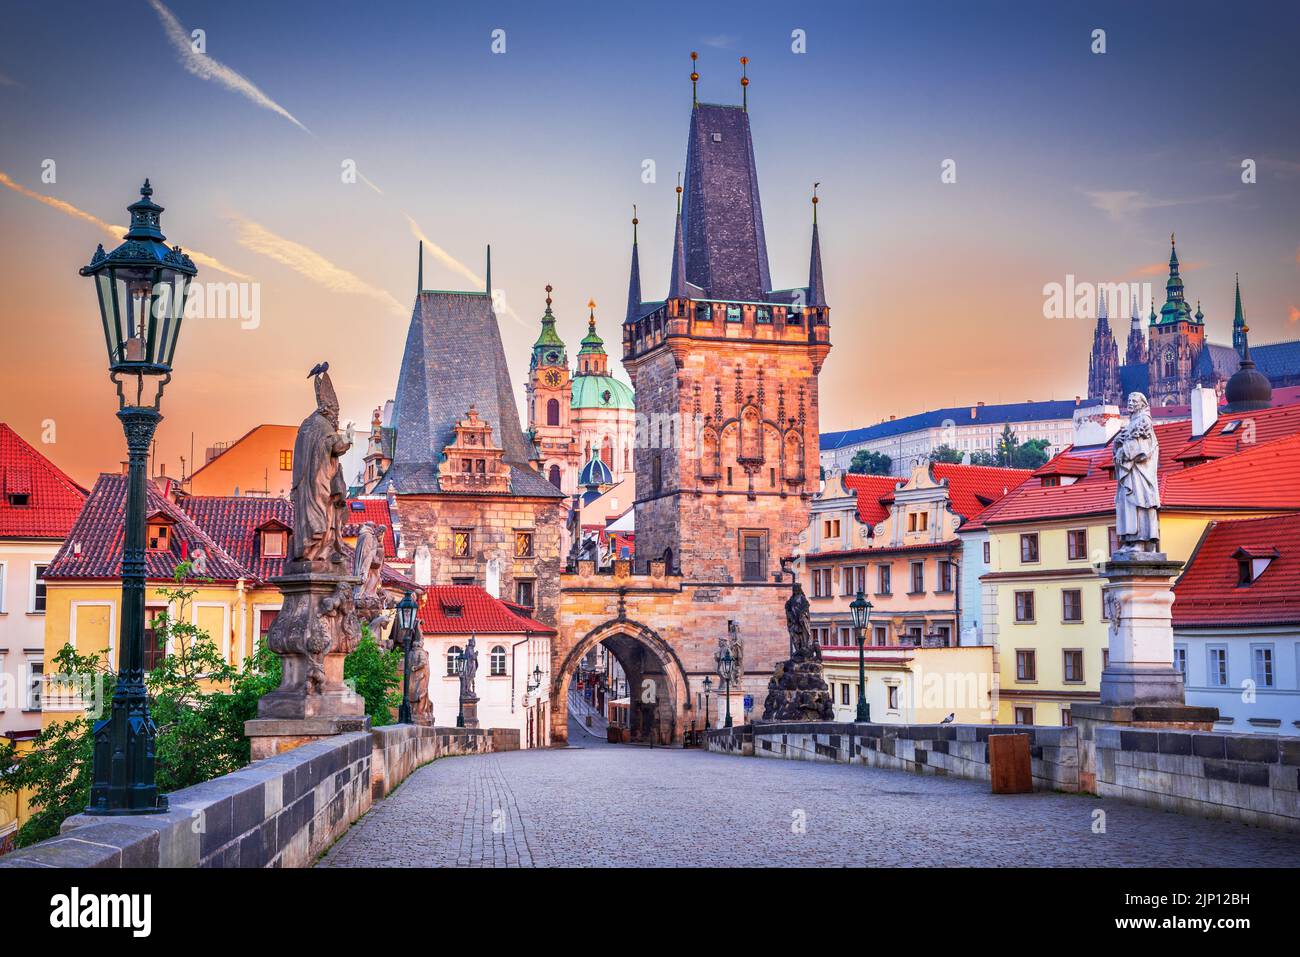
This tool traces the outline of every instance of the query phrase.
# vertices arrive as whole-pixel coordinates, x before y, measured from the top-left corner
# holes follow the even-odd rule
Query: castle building
[[[533,346],[526,389],[529,430],[539,450],[542,474],[567,496],[584,490],[578,474],[595,453],[606,464],[616,485],[632,475],[632,452],[635,435],[633,389],[609,373],[608,358],[602,338],[596,333],[595,301],[589,301],[588,333],[581,341],[576,370],[570,371],[566,346],[556,331],[550,294],[552,290],[548,285],[545,311],[541,320],[541,331]]]
[[[1176,249],[1172,235],[1165,303],[1157,315],[1153,301],[1145,337],[1135,302],[1123,365],[1115,368],[1116,347],[1102,299],[1089,362],[1088,397],[1117,405],[1125,395],[1137,391],[1146,395],[1153,406],[1189,406],[1193,388],[1198,385],[1214,389],[1222,400],[1229,379],[1241,368],[1246,350],[1246,322],[1243,310],[1239,278],[1236,287],[1231,346],[1207,341],[1205,317],[1198,303],[1194,313],[1186,297]],[[1255,347],[1253,359],[1259,375],[1267,379],[1273,388],[1300,384],[1300,339]]]
[[[623,326],[623,361],[636,389],[636,416],[645,425],[634,450],[636,548],[632,559],[616,559],[606,575],[589,559],[576,559],[561,580],[561,617],[552,672],[553,738],[564,739],[563,705],[575,668],[599,644],[615,656],[633,690],[627,718],[633,740],[680,741],[686,728],[704,726],[704,678],[716,683],[719,642],[737,622],[743,644],[743,678],[728,688],[732,716],[738,722],[761,697],[776,663],[790,654],[783,606],[792,586],[782,558],[791,555],[807,525],[811,498],[818,488],[818,375],[831,347],[815,205],[807,286],[775,290],[771,282],[748,107],[700,103],[692,98],[684,185],[680,186],[668,294],[661,300],[643,301],[636,236],[634,231],[627,312]]]

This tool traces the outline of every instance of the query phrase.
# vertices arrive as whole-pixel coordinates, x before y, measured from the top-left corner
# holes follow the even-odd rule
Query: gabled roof
[[[46,579],[113,579],[120,577],[123,543],[123,530],[127,475],[105,473],[100,475],[63,544],[46,571]],[[168,550],[146,552],[146,576],[151,581],[172,581],[176,565],[201,548],[206,556],[206,577],[225,583],[252,577],[247,569],[231,556],[180,508],[166,499],[151,481],[146,486],[146,512],[164,514],[174,525]],[[251,502],[276,500],[247,499]]]
[[[530,466],[530,446],[522,430],[499,328],[487,293],[423,291],[416,298],[399,374],[393,418],[397,436],[392,463],[376,490],[385,493],[390,487],[399,494],[438,493],[438,468],[445,446],[454,439],[454,426],[474,406],[480,418],[491,425],[493,441],[498,444],[511,471],[511,494],[556,498],[562,494]]]
[[[1030,475],[1029,470],[944,463],[936,463],[932,468],[935,478],[948,481],[950,503],[953,511],[964,519],[969,519],[1023,483]]]
[[[86,498],[86,491],[47,458],[31,446],[6,424],[0,422],[0,538],[55,540],[63,539],[72,527]],[[28,496],[28,505],[12,506],[9,502],[10,493]]]
[[[938,428],[949,422],[959,425],[1000,425],[1010,423],[1058,420],[1070,420],[1081,404],[1073,400],[1052,400],[1046,401],[941,408],[853,430],[825,433],[820,436],[820,450],[824,452],[869,441],[908,433],[927,428]]]
[[[386,498],[377,496],[363,496],[349,500],[345,534],[352,535],[358,531],[357,526],[368,521],[374,523],[384,528],[383,543],[383,553],[386,560],[396,556],[395,537],[392,526],[392,519]]]
[[[896,487],[905,480],[892,476],[867,475],[850,473],[843,476],[843,484],[846,489],[854,492],[856,496],[858,517],[861,522],[873,526],[884,520],[890,512],[881,500],[891,495]]]
[[[492,597],[483,587],[466,585],[432,585],[426,587],[420,599],[419,620],[424,635],[504,634],[521,635],[529,633],[554,635],[556,630],[522,613],[520,607]]]
[[[284,559],[262,557],[260,536],[256,533],[269,524],[293,530],[293,511],[291,503],[285,499],[269,497],[192,496],[181,500],[184,511],[245,570],[244,577],[265,582],[282,571]]]
[[[1172,612],[1174,627],[1238,626],[1300,623],[1300,514],[1265,518],[1217,521],[1210,523],[1187,566],[1174,586],[1175,601]],[[1244,551],[1251,554],[1276,555],[1256,580],[1248,585],[1238,585],[1237,553]]]

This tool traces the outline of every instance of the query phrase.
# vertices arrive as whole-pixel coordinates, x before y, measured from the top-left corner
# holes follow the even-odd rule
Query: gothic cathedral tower
[[[1109,323],[1107,302],[1103,291],[1098,294],[1098,315],[1089,367],[1088,396],[1108,404],[1119,404],[1121,389],[1119,371],[1118,348]]]
[[[1184,296],[1184,288],[1172,235],[1166,301],[1149,332],[1148,369],[1150,388],[1149,400],[1153,406],[1179,405],[1188,403],[1193,381],[1193,367],[1205,343],[1204,317],[1199,308],[1193,316]]]
[[[636,571],[661,558],[688,582],[774,584],[782,581],[780,558],[793,554],[808,523],[810,498],[818,487],[818,375],[830,348],[829,309],[825,302],[814,193],[812,244],[807,287],[772,290],[749,117],[745,107],[694,103],[691,116],[684,187],[680,186],[669,292],[664,302],[640,302],[639,260],[634,244],[627,316],[623,328],[623,362],[635,384],[639,434],[635,449],[636,499]]]

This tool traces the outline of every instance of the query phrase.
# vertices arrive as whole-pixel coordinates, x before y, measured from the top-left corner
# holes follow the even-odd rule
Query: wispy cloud
[[[235,217],[238,233],[238,240],[244,247],[285,265],[319,285],[331,291],[364,296],[380,302],[395,315],[405,317],[406,311],[391,294],[335,264],[308,247],[278,235],[252,220]]]
[[[704,38],[702,41],[703,45],[713,48],[724,49],[732,48],[735,44],[736,40],[734,36],[722,34]]]
[[[111,237],[114,243],[120,241],[127,227],[111,224],[65,201],[39,193],[19,184],[4,172],[0,170],[0,184],[20,194],[50,207],[67,215],[94,225]],[[186,247],[185,252],[197,265],[215,269],[242,280],[250,280],[251,277],[228,266],[213,257]]]
[[[448,268],[467,279],[474,289],[484,288],[487,280],[426,236],[419,225],[409,214],[403,213],[408,222],[411,233],[414,237],[423,242],[425,249]],[[501,289],[488,290],[493,293],[494,305],[501,312],[521,325],[527,325],[507,303]]]
[[[257,86],[237,71],[203,53],[194,49],[191,36],[168,8],[159,0],[148,0],[160,19],[166,34],[186,70],[197,77],[211,81],[245,97],[259,106],[279,114],[309,134],[312,132],[287,110],[260,90]]]
[[[1131,271],[1131,275],[1138,277],[1149,276],[1163,276],[1167,274],[1169,267],[1168,261],[1164,261],[1141,266]],[[1207,263],[1200,261],[1185,262],[1179,261],[1180,272],[1188,272],[1203,268]]]
[[[1119,223],[1128,223],[1147,210],[1202,203],[1228,201],[1234,199],[1236,194],[1228,193],[1178,199],[1167,199],[1155,197],[1144,191],[1084,191],[1092,206],[1104,213],[1113,221]]]

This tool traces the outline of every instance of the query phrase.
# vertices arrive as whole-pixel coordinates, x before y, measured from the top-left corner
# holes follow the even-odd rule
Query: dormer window
[[[151,552],[165,552],[170,550],[171,543],[170,532],[170,524],[163,522],[150,522],[148,526],[147,543],[147,550]]]
[[[1244,587],[1249,586],[1259,579],[1279,553],[1276,548],[1259,548],[1241,547],[1236,550],[1232,557],[1237,561],[1238,571],[1238,587]]]
[[[266,530],[261,533],[261,553],[263,558],[284,558],[287,550],[287,533],[282,530]]]
[[[29,507],[30,501],[30,496],[25,493],[8,493],[7,500],[9,506],[17,508],[24,508]]]

